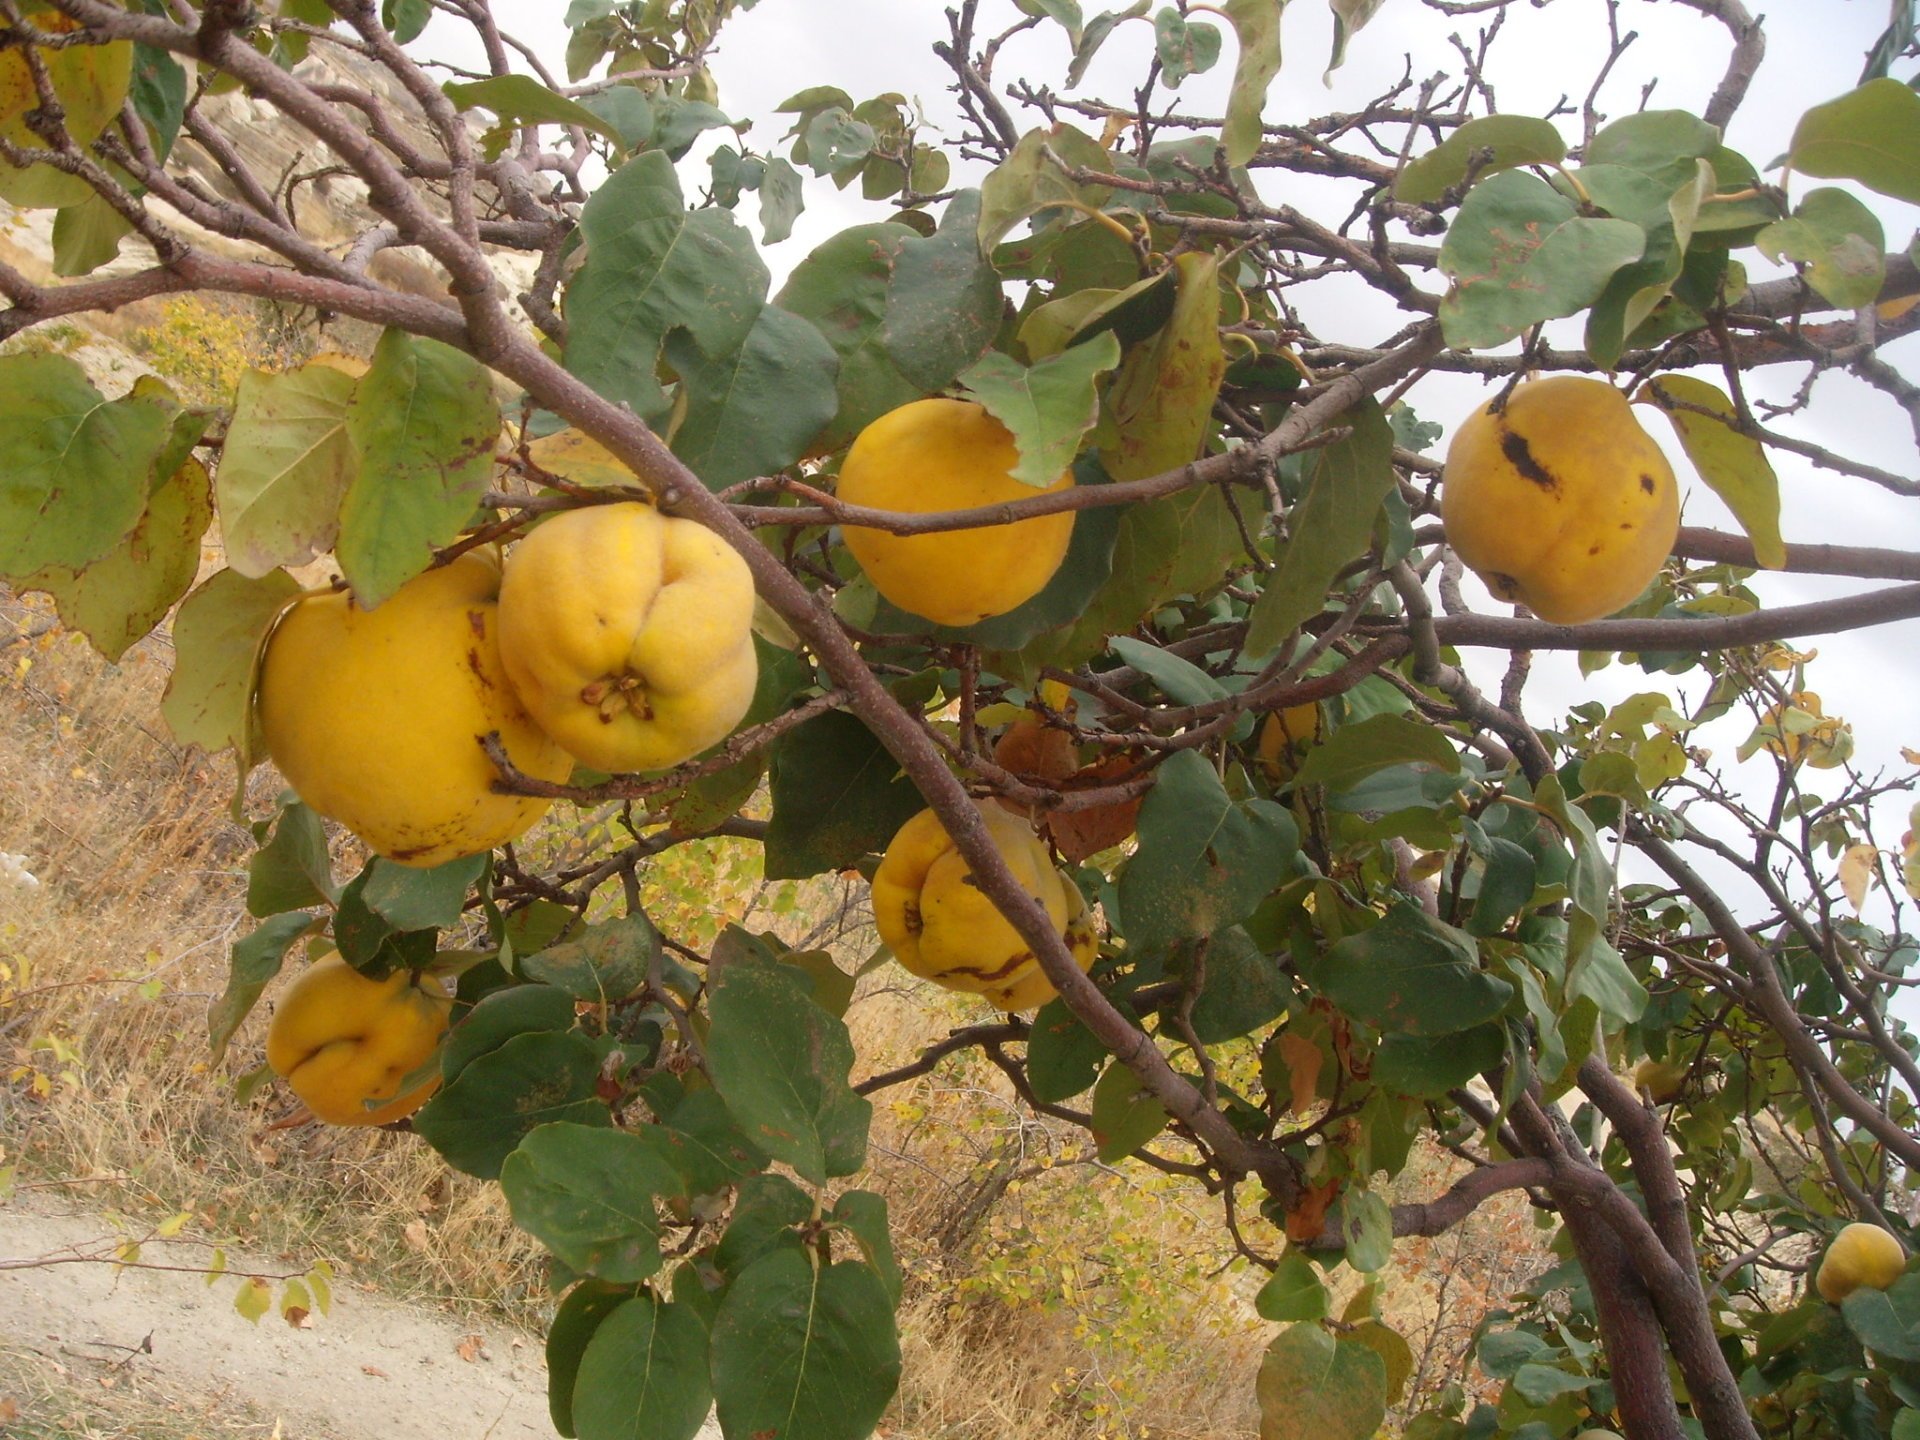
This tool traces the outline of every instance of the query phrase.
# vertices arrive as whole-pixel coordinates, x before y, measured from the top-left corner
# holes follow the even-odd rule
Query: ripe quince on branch
[[[1011,433],[979,403],[935,397],[900,406],[870,423],[856,438],[842,464],[836,487],[837,497],[850,504],[916,514],[958,510],[1025,499],[1073,488],[1071,469],[1042,489],[1022,483],[1011,474],[1020,457]],[[999,525],[904,536],[854,525],[844,528],[845,543],[880,594],[897,607],[942,625],[965,626],[1011,611],[1041,591],[1063,563],[1073,531],[1074,514],[1063,511]]]
[[[357,972],[338,953],[330,953],[306,969],[282,996],[267,1033],[266,1052],[269,1065],[322,1122],[341,1126],[383,1125],[404,1117],[421,1107],[440,1085],[438,1074],[401,1094],[401,1083],[431,1059],[447,1027],[453,999],[441,981],[403,969],[377,981]]]
[[[1571,626],[1610,615],[1638,597],[1659,571],[1677,538],[1678,486],[1666,457],[1634,417],[1627,397],[1601,380],[1576,376],[1555,376],[1518,385],[1498,410],[1492,401],[1462,424],[1448,450],[1442,493],[1442,516],[1449,545],[1498,597],[1525,605],[1543,620]]]
[[[1907,1255],[1899,1240],[1888,1231],[1875,1224],[1856,1222],[1843,1227],[1829,1247],[1816,1274],[1816,1288],[1823,1299],[1836,1304],[1861,1287],[1886,1291],[1905,1271]]]
[[[502,567],[491,548],[476,550],[414,578],[374,610],[362,609],[346,592],[316,591],[293,602],[266,643],[257,692],[258,714],[267,752],[307,805],[351,829],[377,853],[409,866],[433,866],[510,841],[528,829],[549,807],[546,799],[493,793],[498,773],[479,742],[490,732],[498,732],[515,767],[529,775],[557,783],[571,773],[570,757],[537,728],[515,696],[500,658],[495,614]]]
[[[663,769],[678,764],[726,737],[751,705],[759,671],[751,631],[755,587],[745,560],[714,533],[693,521],[665,516],[647,504],[623,503],[565,511],[537,526],[507,557],[500,601],[501,658],[522,703],[547,734],[583,763],[610,772]]]
[[[1025,941],[974,882],[972,872],[934,812],[930,808],[913,817],[895,834],[872,880],[872,903],[877,930],[897,960],[911,972],[951,989],[982,995],[1004,1011],[1026,1010],[1045,1003],[1057,993]],[[1024,890],[1042,906],[1084,972],[1097,955],[1097,939],[1078,888],[1055,868],[1045,845],[1025,822],[993,804],[979,809],[995,846]]]
[[[1299,767],[1301,750],[1319,741],[1325,731],[1318,703],[1308,702],[1270,712],[1262,724],[1256,746],[1258,758],[1267,777],[1277,785],[1290,781]]]

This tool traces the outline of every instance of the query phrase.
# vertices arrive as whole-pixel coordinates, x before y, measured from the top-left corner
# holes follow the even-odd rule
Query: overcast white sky
[[[940,0],[764,0],[729,23],[712,63],[724,111],[755,122],[743,143],[759,151],[782,153],[786,120],[772,108],[803,87],[835,83],[859,100],[893,89],[918,102],[935,128],[958,133],[949,74],[929,49],[948,33]],[[1471,34],[1483,17],[1446,18],[1411,0],[1389,0],[1351,44],[1345,67],[1322,84],[1333,24],[1323,0],[1294,0],[1285,14],[1286,65],[1269,94],[1266,119],[1284,123],[1360,106],[1409,69],[1415,80],[1458,65],[1448,34]],[[1799,113],[1856,85],[1863,57],[1888,21],[1886,0],[1799,0],[1767,14],[1768,57],[1726,140],[1764,170],[1784,150]],[[1861,764],[1898,764],[1899,746],[1920,748],[1920,621],[1820,639],[1815,687],[1855,727]],[[1600,108],[1616,117],[1640,107],[1642,87],[1655,81],[1648,106],[1702,109],[1725,68],[1729,40],[1722,26],[1676,3],[1624,0],[1620,27],[1639,33],[1610,77]],[[1605,7],[1590,0],[1564,0],[1544,7],[1512,5],[1493,78],[1501,110],[1540,114],[1565,97],[1577,109],[1607,44]],[[1783,531],[1788,541],[1920,546],[1920,506],[1862,482],[1821,472],[1793,456],[1775,455],[1784,495]],[[1849,376],[1822,378],[1813,414],[1780,422],[1781,428],[1900,474],[1920,474],[1910,424],[1890,401]],[[1619,667],[1583,681],[1570,657],[1541,656],[1532,715],[1548,721],[1556,704],[1660,688],[1696,696],[1704,683]],[[1326,285],[1299,301],[1323,338],[1374,341],[1399,328],[1406,318],[1360,286]],[[882,218],[885,212],[808,175],[805,213],[791,240],[766,252],[777,280],[820,240],[851,223]],[[1127,103],[1153,40],[1146,22],[1118,27],[1087,75],[1079,93]],[[1069,52],[1065,33],[1050,22],[1014,39],[1001,54],[997,77],[1060,84]],[[564,7],[553,0],[494,0],[502,25],[559,65]],[[1423,417],[1450,424],[1485,398],[1476,381],[1435,375],[1408,397]],[[1738,529],[1680,454],[1664,421],[1650,416],[1649,429],[1673,453],[1690,523]],[[1761,576],[1754,584],[1768,604],[1784,605],[1860,590],[1863,583],[1796,576]],[[1266,173],[1268,197],[1344,216],[1354,191]],[[1187,83],[1193,113],[1219,114],[1234,52],[1230,34],[1217,72]],[[1920,209],[1860,192],[1884,219],[1889,248],[1902,248],[1920,220]],[[1752,392],[1764,399],[1788,399],[1802,372],[1782,367],[1754,378]],[[1747,725],[1729,719],[1704,738],[1728,766]],[[1903,799],[1879,810],[1882,844],[1897,842],[1908,805]],[[1017,18],[1010,2],[985,0],[980,25],[987,34]],[[423,46],[458,61],[449,19],[440,16]],[[1920,338],[1890,346],[1888,357],[1920,376]],[[681,166],[690,194],[707,178],[703,149]],[[1503,656],[1470,653],[1471,668],[1495,685]],[[1750,784],[1770,783],[1769,762],[1749,761]],[[1743,256],[1755,278],[1767,278],[1767,264],[1750,250]],[[1082,0],[1088,15],[1119,6],[1116,0]],[[1567,117],[1562,132],[1577,139],[1577,117]],[[1561,340],[1578,345],[1577,325]]]

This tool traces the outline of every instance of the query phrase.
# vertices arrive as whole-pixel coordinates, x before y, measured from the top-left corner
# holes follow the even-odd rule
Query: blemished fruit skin
[[[1075,483],[1070,470],[1043,489],[1021,483],[1010,475],[1020,456],[1010,433],[979,403],[935,398],[908,403],[875,419],[856,438],[842,464],[836,486],[837,497],[848,504],[918,514],[1005,503],[1069,489]],[[1075,516],[1063,511],[1000,525],[904,536],[855,525],[843,528],[845,543],[880,594],[897,607],[941,625],[963,627],[1011,611],[1043,589],[1065,559]]]
[[[896,959],[910,972],[951,989],[982,995],[1002,1010],[1024,1010],[1047,1002],[1057,993],[1024,940],[971,879],[971,870],[930,808],[913,817],[895,834],[873,878],[871,899],[877,929]],[[1045,846],[1025,821],[989,804],[980,810],[994,844],[1024,890],[1040,903],[1084,972],[1097,955],[1097,941],[1080,891],[1055,868]]]
[[[400,970],[380,980],[369,979],[333,952],[308,967],[280,998],[266,1037],[267,1063],[322,1122],[339,1126],[384,1125],[411,1114],[428,1100],[441,1083],[438,1075],[400,1094],[401,1082],[431,1059],[448,1025],[452,999],[440,981]]]
[[[498,732],[515,767],[527,775],[558,783],[571,774],[571,758],[535,725],[516,697],[499,658],[496,616],[501,564],[492,550],[476,550],[414,578],[373,611],[361,608],[344,592],[317,592],[298,599],[281,618],[267,641],[257,692],[257,712],[268,753],[305,803],[356,833],[374,852],[405,865],[427,867],[492,848],[525,832],[548,809],[548,799],[493,793],[497,772],[480,743],[489,732]]]
[[[1660,570],[1678,534],[1678,485],[1666,457],[1635,418],[1625,395],[1599,379],[1557,375],[1516,386],[1499,414],[1489,404],[1462,424],[1448,451],[1440,502],[1447,542],[1497,597],[1524,604],[1543,620],[1571,626],[1609,615],[1636,599]]]
[[[1823,1299],[1837,1304],[1860,1287],[1885,1290],[1904,1273],[1907,1259],[1906,1252],[1898,1239],[1880,1226],[1863,1222],[1856,1222],[1843,1227],[1829,1247],[1816,1274],[1816,1288]]]
[[[694,756],[729,735],[751,706],[759,671],[751,631],[755,587],[745,560],[719,537],[694,521],[664,516],[647,504],[625,503],[563,511],[532,530],[507,556],[500,598],[500,645],[504,666],[522,703],[544,731],[581,762],[610,773],[666,769]]]

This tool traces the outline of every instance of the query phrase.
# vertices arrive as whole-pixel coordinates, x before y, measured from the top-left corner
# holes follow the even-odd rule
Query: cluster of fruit
[[[480,742],[493,734],[516,770],[542,781],[564,781],[577,762],[608,772],[669,768],[721,740],[744,716],[756,686],[751,577],[742,558],[706,529],[637,503],[570,509],[537,526],[504,557],[484,547],[422,574],[372,611],[334,590],[302,596],[278,622],[263,655],[257,706],[267,751],[302,798],[395,862],[428,867],[517,838],[546,810],[546,799],[496,792],[497,769]],[[1618,390],[1592,379],[1561,377],[1526,383],[1464,422],[1448,455],[1442,510],[1450,543],[1496,592],[1557,623],[1578,623],[1616,610],[1643,591],[1672,548],[1679,506],[1674,475]],[[332,955],[309,969],[280,1003],[268,1058],[322,1120],[384,1124],[423,1104],[435,1082],[419,1075],[444,1031],[451,1002],[432,979],[406,973],[372,981]],[[872,880],[879,935],[907,970],[1012,1012],[1040,1006],[1057,993],[1027,944],[983,892],[931,809],[910,820],[893,839]],[[1020,455],[1012,434],[980,404],[938,397],[904,405],[868,425],[841,463],[837,493],[845,504],[920,515],[999,505],[1073,487],[1071,470],[1038,488],[1014,478]],[[904,535],[848,524],[843,539],[879,594],[936,624],[963,626],[1009,612],[1043,590],[1064,561],[1074,524],[1070,509],[1011,523]],[[1130,834],[1138,800],[1036,834],[1033,822],[992,804],[978,810],[991,841],[1085,972],[1098,948],[1086,902],[1047,844],[1076,861]],[[1068,735],[1022,717],[995,755],[1006,769],[1068,784],[1076,762]],[[1291,782],[1301,748],[1322,738],[1320,708],[1303,704],[1267,716],[1255,749],[1275,785]]]
[[[268,754],[309,807],[344,824],[378,854],[409,866],[433,866],[510,841],[528,829],[548,807],[545,798],[496,793],[497,770],[481,742],[495,733],[515,769],[540,781],[565,782],[577,762],[608,772],[660,769],[677,764],[730,734],[750,705],[758,671],[750,628],[754,583],[743,559],[704,527],[635,502],[568,510],[543,522],[503,558],[493,546],[472,550],[413,579],[372,610],[331,589],[302,596],[290,606],[268,638],[257,689],[258,718]]]

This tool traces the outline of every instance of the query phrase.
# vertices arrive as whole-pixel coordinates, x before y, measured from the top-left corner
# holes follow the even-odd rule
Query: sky
[[[890,90],[908,95],[938,133],[960,131],[948,72],[929,47],[948,32],[939,0],[761,0],[729,23],[711,60],[724,111],[755,122],[738,144],[781,155],[787,122],[773,108],[802,87],[834,83],[859,100]],[[1267,96],[1266,120],[1291,123],[1362,105],[1400,77],[1458,68],[1449,34],[1472,35],[1484,16],[1448,18],[1412,0],[1388,0],[1350,44],[1345,67],[1322,80],[1332,35],[1331,11],[1321,0],[1293,0],[1283,19],[1286,65]],[[1767,13],[1768,57],[1725,139],[1764,170],[1786,150],[1795,118],[1808,106],[1844,93],[1857,83],[1863,57],[1887,22],[1887,0],[1803,0]],[[1859,764],[1898,766],[1899,747],[1920,748],[1920,621],[1802,642],[1820,650],[1813,686],[1855,729]],[[1725,69],[1730,42],[1722,25],[1676,3],[1622,0],[1620,30],[1637,34],[1611,74],[1599,104],[1614,118],[1645,105],[1702,110]],[[1490,76],[1502,111],[1540,114],[1564,98],[1577,108],[1608,45],[1605,7],[1590,0],[1512,5]],[[1782,529],[1788,541],[1920,547],[1920,505],[1776,452],[1783,495]],[[1848,375],[1822,377],[1811,413],[1780,420],[1779,428],[1900,474],[1919,475],[1912,428],[1894,403]],[[1531,712],[1538,721],[1577,701],[1663,688],[1694,700],[1705,688],[1699,673],[1677,680],[1618,665],[1593,677],[1580,677],[1573,657],[1548,654],[1537,660]],[[1322,338],[1368,342],[1400,329],[1406,316],[1357,283],[1314,285],[1298,302]],[[791,239],[764,252],[776,282],[827,235],[885,212],[808,174],[805,211]],[[1132,21],[1113,32],[1076,93],[1127,103],[1152,43],[1150,25]],[[1064,30],[1045,22],[1005,45],[996,77],[1060,83],[1070,51]],[[536,47],[559,72],[564,7],[551,0],[493,0],[503,28]],[[1343,216],[1357,193],[1352,185],[1263,172],[1257,176],[1267,199]],[[1684,523],[1738,530],[1724,506],[1696,479],[1664,420],[1654,415],[1647,427],[1671,454],[1685,494]],[[1487,398],[1477,380],[1437,374],[1409,396],[1422,417],[1450,426]],[[1863,581],[1763,574],[1752,583],[1767,605],[1794,604],[1870,588]],[[1765,755],[1735,767],[1732,753],[1749,726],[1731,718],[1698,737],[1745,784],[1770,784],[1772,766]],[[1192,113],[1219,114],[1234,51],[1230,34],[1216,72],[1190,80],[1182,93]],[[1902,247],[1920,224],[1920,209],[1855,190],[1882,216],[1890,249]],[[417,49],[458,62],[473,56],[441,15]],[[1802,376],[1797,367],[1776,367],[1752,377],[1756,398],[1785,401]],[[1876,810],[1882,844],[1898,843],[1909,800],[1899,797]],[[1495,690],[1505,656],[1485,651],[1467,654],[1469,672]],[[982,37],[1018,18],[1009,0],[983,0]],[[1920,377],[1920,336],[1889,346],[1888,358]],[[706,177],[703,149],[681,165],[690,194]],[[1750,250],[1743,255],[1755,281],[1780,273]],[[1578,322],[1568,322],[1551,339],[1577,346]],[[1577,140],[1577,115],[1562,118],[1563,135]],[[1116,0],[1082,0],[1089,17]],[[1016,113],[1016,124],[1042,123],[1035,112]],[[753,200],[740,207],[752,225]],[[978,182],[961,169],[955,183]]]

